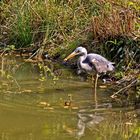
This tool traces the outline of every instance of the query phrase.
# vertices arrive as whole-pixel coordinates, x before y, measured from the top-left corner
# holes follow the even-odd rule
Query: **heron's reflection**
[[[104,120],[104,118],[102,116],[94,114],[88,113],[78,113],[78,117],[77,130],[75,134],[78,139],[82,137],[83,135],[84,137],[85,131],[86,127],[87,128],[92,130],[95,126],[95,125],[100,123],[100,122]]]
[[[99,103],[98,100],[98,95],[95,91],[94,93],[94,88],[92,88],[93,94],[93,100],[94,98],[93,105],[91,106],[86,106],[86,107],[79,110],[77,114],[78,118],[78,123],[77,121],[76,129],[67,127],[66,126],[64,127],[67,132],[74,137],[77,137],[75,138],[79,139],[85,135],[85,130],[87,129],[92,130],[96,128],[96,125],[103,121],[105,119],[102,115],[104,114],[100,113],[100,110],[105,109],[112,108],[112,104],[110,103]]]

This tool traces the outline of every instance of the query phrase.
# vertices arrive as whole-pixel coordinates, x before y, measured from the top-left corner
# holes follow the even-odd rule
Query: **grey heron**
[[[75,56],[79,56],[79,58],[77,62],[78,70],[93,74],[95,73],[96,76],[95,81],[94,87],[95,91],[94,91],[96,94],[96,90],[98,78],[101,73],[105,73],[109,71],[113,71],[114,69],[113,63],[114,65],[114,63],[108,60],[102,56],[98,54],[93,53],[89,53],[88,55],[86,48],[85,48],[81,46],[79,47],[78,47],[68,56],[64,59],[64,63],[65,62],[70,59],[74,57]]]

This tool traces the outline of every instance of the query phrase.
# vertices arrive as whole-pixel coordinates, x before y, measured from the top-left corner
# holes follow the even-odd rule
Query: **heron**
[[[94,53],[89,53],[88,55],[86,48],[85,48],[81,46],[80,46],[78,47],[69,55],[64,59],[64,63],[65,62],[72,58],[76,56],[79,56],[79,58],[77,62],[78,69],[78,73],[84,72],[92,74],[92,81],[93,79],[93,75],[95,74],[94,91],[96,95],[96,93],[97,83],[99,75],[103,73],[106,73],[110,71],[114,71],[114,67],[113,64],[115,63],[108,60],[104,57],[98,54]]]

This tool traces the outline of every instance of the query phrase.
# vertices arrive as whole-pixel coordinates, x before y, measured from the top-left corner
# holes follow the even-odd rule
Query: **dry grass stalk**
[[[109,14],[103,11],[101,15],[97,17],[98,16],[93,16],[92,21],[92,25],[93,35],[95,39],[101,39],[101,40],[109,37],[113,37],[122,35],[127,36],[131,36],[135,29],[135,25],[136,21],[135,14],[134,15],[133,11],[127,10],[121,10],[123,11],[113,9]]]

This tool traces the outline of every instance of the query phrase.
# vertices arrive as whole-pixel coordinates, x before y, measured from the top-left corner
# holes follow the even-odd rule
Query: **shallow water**
[[[89,82],[82,81],[75,76],[71,77],[71,73],[64,77],[61,76],[58,80],[53,80],[53,78],[48,75],[47,80],[41,80],[42,76],[40,71],[35,64],[30,63],[26,63],[19,59],[10,59],[4,58],[4,60],[1,60],[1,70],[4,72],[1,74],[0,89],[0,140],[59,140],[57,139],[66,140],[72,140],[76,139],[85,140],[89,140],[93,139],[98,140],[123,140],[127,139],[138,140],[140,139],[140,123],[139,110],[134,110],[133,107],[121,107],[114,102],[110,97],[113,92],[111,85],[107,85],[107,88],[102,88],[98,87],[97,92],[97,99],[95,100],[93,92],[93,88]],[[67,71],[66,67],[61,70],[63,71]],[[100,82],[99,85],[103,85]]]

